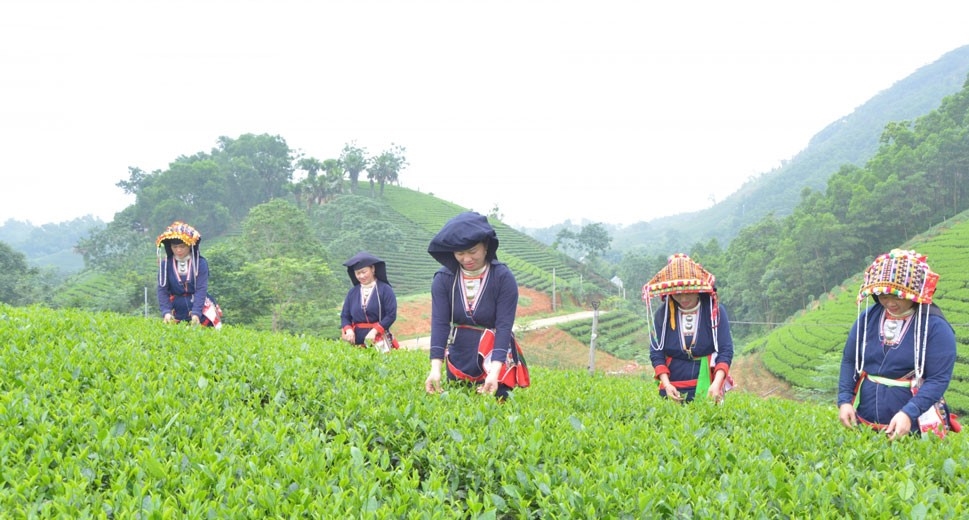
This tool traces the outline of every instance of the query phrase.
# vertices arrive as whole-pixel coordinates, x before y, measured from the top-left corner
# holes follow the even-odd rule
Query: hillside
[[[61,223],[36,226],[30,223],[9,219],[0,226],[0,242],[4,242],[25,255],[29,264],[36,267],[53,268],[63,276],[83,269],[83,257],[74,250],[78,240],[93,231],[105,227],[103,222],[89,215]]]
[[[351,515],[368,518],[642,518],[801,518],[855,518],[860,510],[907,518],[958,518],[969,508],[965,487],[969,471],[962,462],[969,454],[969,434],[887,443],[884,436],[864,428],[846,429],[836,422],[831,406],[736,394],[719,407],[702,401],[685,406],[659,398],[650,379],[586,374],[580,370],[532,369],[532,386],[518,390],[503,404],[454,384],[438,395],[425,394],[426,353],[400,350],[384,355],[316,338],[258,332],[226,325],[220,332],[110,314],[0,306],[0,343],[6,352],[0,365],[0,419],[3,425],[4,481],[0,509],[13,518],[341,518]]]
[[[835,396],[842,351],[849,330],[857,315],[855,300],[862,275],[859,273],[813,303],[809,307],[766,336],[752,343],[750,349],[762,351],[765,364],[774,374],[820,399],[831,403]],[[926,255],[931,268],[941,276],[934,300],[943,310],[956,332],[958,355],[952,381],[946,395],[947,402],[961,414],[969,413],[969,271],[966,267],[969,256],[969,212],[964,212],[957,217],[935,227],[899,247],[915,250]]]
[[[344,195],[363,199],[369,204],[380,204],[381,211],[371,213],[368,225],[393,229],[397,240],[392,243],[378,241],[366,244],[366,248],[387,262],[388,275],[397,293],[402,296],[428,292],[432,275],[440,266],[426,251],[431,239],[447,220],[466,209],[428,194],[397,186],[387,185],[382,196]],[[520,285],[552,294],[553,290],[558,291],[557,300],[561,305],[563,293],[570,292],[573,298],[577,297],[580,281],[604,291],[612,291],[609,281],[586,269],[576,261],[527,235],[493,218],[488,218],[497,231],[499,242],[498,258],[512,268]],[[325,226],[319,229],[324,243],[331,243],[339,238],[339,231]],[[345,258],[333,258],[335,272],[346,272],[340,263]]]
[[[721,195],[718,203],[704,210],[654,219],[620,228],[613,232],[613,248],[621,252],[637,247],[653,252],[666,253],[715,238],[724,246],[743,228],[772,213],[776,216],[788,215],[801,200],[801,193],[806,188],[823,192],[829,177],[846,164],[861,166],[877,152],[882,133],[888,123],[913,120],[935,109],[945,97],[961,90],[966,83],[969,72],[969,45],[954,50],[896,83],[847,115],[833,122],[816,134],[805,149],[778,168],[749,181],[734,193]],[[531,235],[550,241],[549,234],[538,230],[525,230]]]

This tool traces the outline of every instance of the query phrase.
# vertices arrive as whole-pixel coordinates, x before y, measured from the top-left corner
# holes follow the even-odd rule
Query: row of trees
[[[136,167],[129,167],[129,178],[116,184],[127,193],[135,196],[135,202],[115,218],[141,232],[160,229],[175,220],[190,221],[210,235],[220,235],[245,218],[251,208],[279,197],[295,196],[298,203],[307,206],[324,204],[334,196],[357,188],[360,173],[366,171],[372,187],[379,184],[381,193],[386,182],[398,182],[400,173],[407,165],[404,147],[394,144],[378,155],[368,156],[367,150],[352,143],[346,144],[338,158],[321,160],[293,151],[281,136],[245,134],[238,138],[220,137],[215,148],[209,153],[200,152],[190,156],[181,156],[171,163],[167,170],[148,173]],[[80,248],[86,260],[101,253],[95,244],[87,240]],[[293,182],[297,173],[303,173],[303,179]]]
[[[405,156],[406,148],[392,143],[388,149],[375,156],[368,156],[365,148],[358,147],[355,143],[349,143],[344,146],[339,158],[320,160],[310,157],[300,157],[296,162],[297,168],[305,172],[306,176],[292,187],[295,197],[300,205],[308,207],[326,204],[336,196],[358,188],[360,173],[366,170],[373,197],[375,184],[379,186],[379,194],[383,195],[384,187],[387,183],[398,183],[400,173],[408,164]]]

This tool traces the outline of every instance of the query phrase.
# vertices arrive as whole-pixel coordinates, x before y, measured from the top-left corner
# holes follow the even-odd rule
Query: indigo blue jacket
[[[205,257],[198,256],[198,273],[196,277],[193,267],[189,269],[188,275],[180,280],[176,273],[175,261],[171,255],[167,257],[167,275],[166,284],[156,286],[156,293],[162,317],[169,312],[179,321],[190,320],[193,314],[202,318],[202,311],[208,292],[209,269]]]
[[[443,267],[435,273],[431,288],[432,301],[431,318],[431,359],[443,359],[452,323],[456,324],[495,329],[495,344],[491,359],[504,361],[510,348],[514,352],[512,335],[519,295],[517,282],[512,272],[505,264],[494,260],[490,265],[484,286],[478,295],[474,311],[469,311],[463,301],[463,296],[455,273]],[[449,360],[460,370],[471,376],[483,374],[477,355],[481,330],[457,328],[453,344],[449,348]]]
[[[721,369],[728,373],[732,362],[733,346],[728,315],[723,305],[718,305],[717,350],[715,350],[710,312],[712,301],[708,294],[700,294],[701,305],[695,341],[692,347],[692,357],[684,350],[680,333],[681,324],[677,323],[677,329],[673,330],[669,317],[669,296],[654,314],[654,323],[656,327],[656,340],[651,340],[650,351],[650,360],[657,378],[663,372],[669,373],[669,379],[681,393],[686,393],[688,399],[692,399],[701,365],[700,358],[719,352],[710,369]],[[684,384],[693,381],[690,385]]]
[[[395,294],[391,286],[377,279],[374,292],[369,299],[365,310],[362,306],[362,302],[360,285],[354,285],[348,292],[344,301],[341,313],[341,329],[360,323],[379,323],[378,332],[383,332],[390,329],[391,325],[396,321],[397,313],[397,302]],[[363,344],[366,336],[369,332],[369,328],[356,328],[355,332],[356,336],[356,344]]]
[[[913,430],[917,429],[917,418],[942,398],[950,382],[956,358],[956,342],[953,329],[941,313],[929,312],[929,305],[924,305],[920,312],[924,321],[927,317],[927,339],[925,349],[924,382],[914,397],[909,387],[888,386],[864,380],[860,387],[860,399],[856,411],[857,415],[868,422],[879,424],[888,424],[897,412],[902,411],[911,418]],[[911,375],[915,369],[915,339],[916,335],[915,316],[899,344],[889,347],[884,346],[880,333],[881,320],[885,311],[883,306],[877,303],[867,309],[851,328],[843,351],[838,390],[838,405],[853,402],[857,378],[855,370],[856,350],[856,340],[864,331],[867,322],[867,337],[862,370],[869,374],[896,380]]]

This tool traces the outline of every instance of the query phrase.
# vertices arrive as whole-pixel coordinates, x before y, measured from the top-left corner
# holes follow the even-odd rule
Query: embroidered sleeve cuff
[[[383,326],[382,327],[379,323],[374,326],[374,327],[377,331],[378,334],[383,335],[386,331]]]
[[[349,325],[342,327],[342,332],[346,332],[353,329],[353,327]]]
[[[724,363],[717,363],[714,368],[714,373],[715,375],[716,371],[722,370],[723,371],[725,376],[729,375],[729,371],[730,367],[728,364]]]
[[[665,365],[659,365],[654,367],[654,379],[659,379],[659,376],[663,374],[670,374],[670,369]]]

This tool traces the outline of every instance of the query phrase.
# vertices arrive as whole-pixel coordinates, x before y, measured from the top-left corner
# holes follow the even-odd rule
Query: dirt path
[[[593,317],[595,311],[582,311],[566,315],[563,315],[526,321],[521,325],[516,325],[515,330],[515,334],[519,336],[530,331],[549,327],[553,325],[581,319],[589,319]],[[405,340],[399,340],[400,347],[408,349],[430,349],[430,343],[429,334]],[[600,316],[604,313],[600,311]]]

